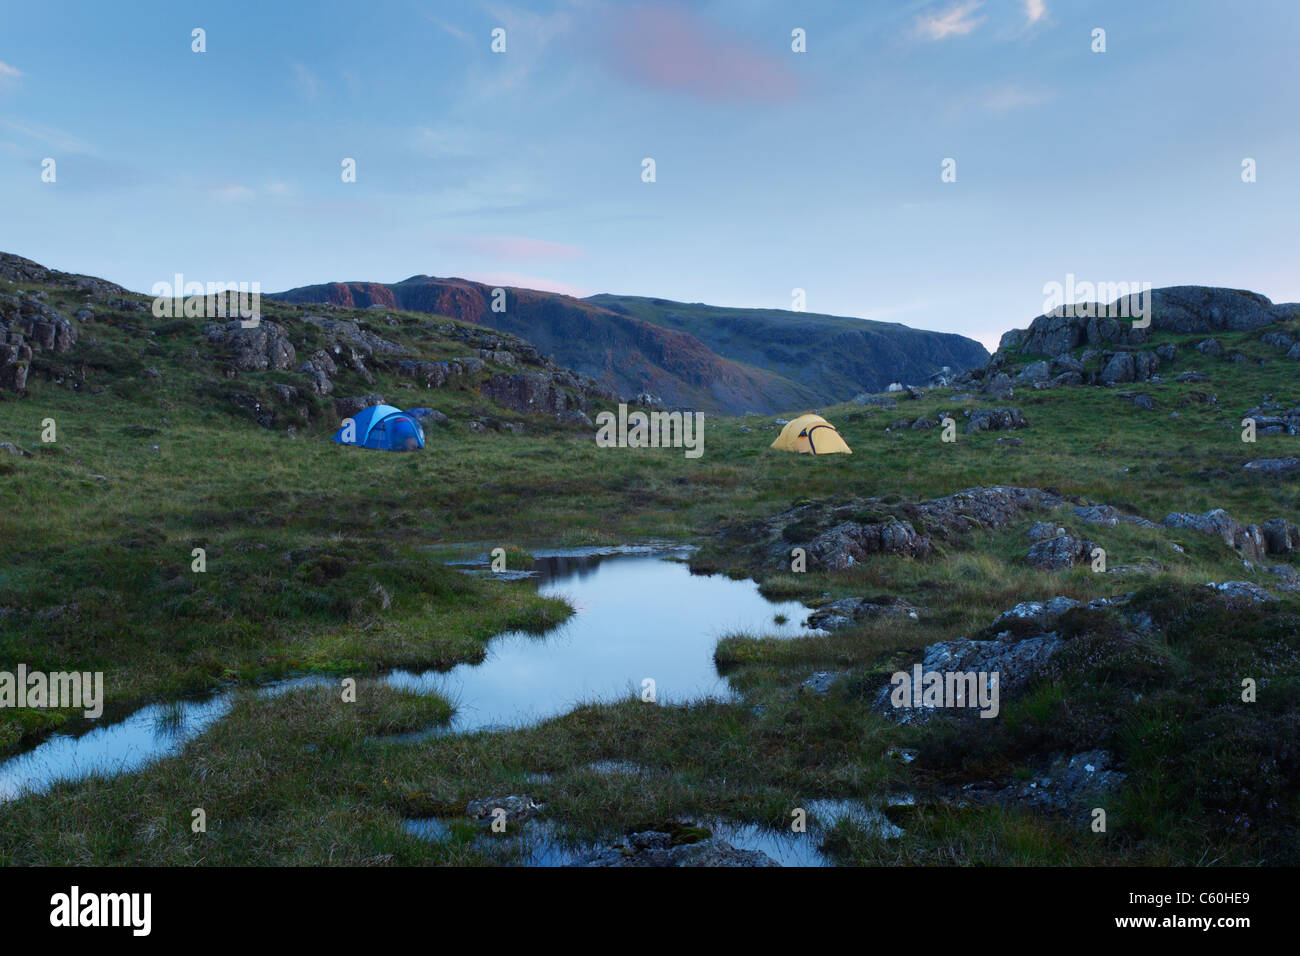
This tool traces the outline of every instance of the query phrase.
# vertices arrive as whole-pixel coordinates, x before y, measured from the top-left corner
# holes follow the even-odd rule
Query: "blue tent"
[[[425,438],[422,428],[414,415],[389,405],[377,405],[364,409],[351,418],[350,432],[347,421],[336,433],[333,440],[339,444],[355,445],[371,449],[401,451],[425,447]]]

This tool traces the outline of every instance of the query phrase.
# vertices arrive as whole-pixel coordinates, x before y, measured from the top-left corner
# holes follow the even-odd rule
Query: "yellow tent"
[[[801,453],[824,454],[853,453],[833,426],[820,416],[813,414],[807,414],[799,417],[786,424],[777,438],[772,444],[771,448]]]

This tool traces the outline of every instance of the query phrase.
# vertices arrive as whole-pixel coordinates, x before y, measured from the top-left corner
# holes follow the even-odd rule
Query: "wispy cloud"
[[[458,26],[429,13],[423,13],[424,18],[437,26],[445,32],[458,40],[464,41],[470,39],[469,33]]]
[[[81,140],[57,129],[36,124],[15,122],[10,120],[0,119],[1,124],[21,134],[63,151],[74,153],[90,153],[95,152],[88,144]]]
[[[245,185],[232,183],[225,183],[212,186],[209,191],[213,198],[223,203],[233,203],[249,201],[255,197],[256,193],[252,188]]]
[[[973,16],[983,5],[982,0],[970,0],[949,7],[938,13],[922,13],[916,23],[917,32],[924,38],[932,40],[942,40],[952,36],[960,36],[970,34],[985,20],[984,16]]]
[[[451,132],[447,130],[428,127],[415,127],[412,137],[412,146],[420,155],[434,159],[470,156],[473,151],[470,146],[470,135],[462,131]]]
[[[642,85],[717,100],[783,100],[797,96],[803,83],[776,54],[757,49],[739,40],[726,38],[726,27],[683,7],[639,4],[616,11],[610,24],[606,47],[608,65],[613,72]]]
[[[0,61],[0,89],[7,85],[14,85],[24,74],[18,69],[3,61]]]
[[[528,237],[512,236],[471,236],[443,240],[443,246],[472,254],[507,260],[560,260],[577,258],[583,254],[583,249],[579,246]]]
[[[1054,92],[1043,88],[1032,89],[1013,83],[989,90],[982,97],[981,104],[986,108],[995,112],[1005,112],[1040,105],[1054,98]]]
[[[517,88],[529,81],[538,70],[548,50],[555,40],[572,32],[577,24],[571,9],[581,5],[577,0],[570,0],[550,13],[537,13],[501,3],[485,4],[486,11],[493,21],[493,28],[500,26],[506,30],[506,54],[492,54],[492,70],[476,79],[481,91],[492,94]],[[490,37],[487,33],[481,38],[482,50],[487,51]],[[475,41],[474,36],[468,36],[469,41]]]
[[[547,278],[508,272],[490,272],[486,273],[474,272],[462,277],[491,286],[513,287],[557,293],[582,298],[592,295],[593,291],[567,283]]]
[[[1030,25],[1036,24],[1046,16],[1047,9],[1045,0],[1024,0],[1025,14]]]
[[[300,94],[308,100],[315,100],[319,93],[319,81],[315,73],[304,64],[293,62],[294,82]]]

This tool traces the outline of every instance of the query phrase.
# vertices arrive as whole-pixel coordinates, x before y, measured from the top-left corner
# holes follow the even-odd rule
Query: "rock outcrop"
[[[25,391],[30,365],[34,352],[66,353],[76,345],[78,334],[76,324],[44,302],[43,292],[36,295],[20,294],[16,295],[0,294],[0,389],[21,393]],[[5,260],[0,256],[0,266]]]
[[[1150,328],[1136,328],[1132,318],[1114,317],[1119,315],[1136,316],[1143,302],[1133,296],[1106,303],[1081,304],[1075,312],[1092,314],[1042,315],[1034,319],[1027,330],[1014,330],[1003,337],[1000,348],[1016,348],[1021,354],[1055,356],[1082,346],[1140,346],[1147,343],[1151,331],[1212,334],[1219,332],[1250,331],[1291,317],[1293,306],[1275,305],[1266,297],[1247,291],[1197,286],[1178,286],[1153,290],[1149,293],[1150,311]]]
[[[1160,523],[1166,528],[1193,530],[1198,533],[1217,536],[1229,547],[1237,549],[1249,560],[1258,561],[1268,553],[1265,535],[1262,529],[1254,524],[1242,526],[1223,509],[1214,509],[1203,514],[1171,513]]]
[[[887,503],[878,498],[859,498],[795,506],[768,519],[727,528],[722,534],[731,548],[751,550],[756,562],[768,567],[789,566],[791,549],[802,546],[811,562],[833,571],[854,566],[871,554],[889,554],[918,558],[931,554],[936,541],[975,530],[1002,527],[1032,511],[1053,508],[1066,503],[1059,495],[1038,489],[1009,486],[991,486],[968,489],[943,497],[919,502]]]
[[[275,322],[263,320],[251,327],[245,327],[239,319],[223,323],[209,323],[204,328],[204,333],[209,343],[226,350],[234,367],[243,372],[263,371],[268,369],[285,370],[292,368],[296,360],[296,351],[284,328]]]
[[[674,844],[672,834],[653,830],[629,834],[624,845],[595,850],[581,855],[570,865],[580,867],[772,867],[781,865],[760,851],[738,849],[720,838],[711,838],[695,842]]]

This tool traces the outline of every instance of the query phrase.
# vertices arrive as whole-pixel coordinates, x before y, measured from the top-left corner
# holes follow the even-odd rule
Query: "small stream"
[[[466,732],[531,724],[568,712],[579,704],[642,695],[644,680],[653,679],[656,703],[679,704],[706,698],[732,699],[734,695],[712,663],[717,638],[739,632],[789,637],[818,633],[802,626],[809,610],[797,602],[771,602],[761,596],[754,581],[691,574],[684,560],[691,549],[656,550],[632,547],[608,550],[584,549],[537,551],[534,571],[541,594],[566,598],[576,611],[570,619],[541,636],[511,631],[492,639],[482,663],[460,665],[449,671],[392,671],[385,677],[392,686],[440,693],[458,707],[450,726],[433,732]],[[68,733],[54,733],[30,750],[0,763],[0,801],[43,790],[58,781],[136,771],[153,760],[174,754],[229,712],[234,692],[224,689],[199,698],[176,698],[147,704],[123,719],[76,720]],[[325,682],[327,678],[303,677],[265,684],[260,691],[273,696],[298,685]]]

